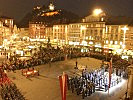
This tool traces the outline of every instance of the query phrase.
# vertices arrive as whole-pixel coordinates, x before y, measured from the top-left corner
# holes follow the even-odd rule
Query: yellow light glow
[[[88,37],[85,38],[88,39]]]
[[[125,45],[123,43],[122,48],[125,49]]]
[[[123,45],[123,49],[125,49],[125,39],[126,31],[129,30],[125,25],[124,28],[121,28],[124,32]]]
[[[116,46],[118,42],[116,40],[115,42]]]
[[[95,45],[95,47],[97,47],[101,48],[101,45]]]
[[[49,7],[50,10],[54,10],[54,8],[55,8],[53,4],[50,4]]]
[[[108,44],[108,40],[106,40],[106,44]]]
[[[85,26],[81,26],[81,30],[85,30],[87,28]]]
[[[7,23],[7,20],[5,20],[5,23]]]
[[[100,9],[95,9],[93,12],[93,14],[97,16],[98,15],[102,13],[103,11]]]
[[[59,29],[59,27],[57,26],[55,26],[55,29]]]
[[[113,44],[113,41],[110,41],[110,44]]]
[[[90,40],[89,44],[93,44],[92,40],[91,42]]]
[[[124,43],[120,42],[120,46],[121,45]]]
[[[130,29],[125,26],[122,28],[121,29],[125,32]]]
[[[54,12],[43,13],[41,16],[51,16],[59,14],[60,13],[56,11]]]

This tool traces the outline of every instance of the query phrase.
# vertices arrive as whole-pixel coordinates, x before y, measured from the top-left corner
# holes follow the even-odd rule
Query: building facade
[[[0,21],[4,24],[2,25],[8,27],[11,31],[12,33],[13,31],[14,23],[13,19],[5,16],[0,16]]]
[[[29,25],[30,38],[37,38],[41,39],[45,38],[46,32],[45,27],[45,23],[41,22],[30,22]]]
[[[6,17],[0,17],[0,45],[4,44],[3,43],[4,38],[5,39],[9,39],[10,37],[13,33],[13,19]]]
[[[32,26],[31,34],[33,39],[34,38],[41,37],[46,39],[50,38],[51,42],[51,43],[55,43],[58,45],[67,45],[65,44],[72,45],[79,45],[92,47],[99,48],[104,48],[116,50],[121,49],[133,49],[133,27],[131,24],[130,26],[127,20],[126,23],[122,23],[122,20],[121,23],[115,21],[113,22],[109,21],[105,13],[102,12],[98,14],[93,14],[82,19],[82,22],[78,23],[60,24],[54,25],[50,27],[45,27],[45,25],[40,23],[36,24],[32,24],[30,27],[30,30]],[[125,31],[124,27],[128,28]],[[119,21],[119,18],[118,19]]]

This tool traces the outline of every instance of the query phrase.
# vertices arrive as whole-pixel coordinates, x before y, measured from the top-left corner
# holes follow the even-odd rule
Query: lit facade
[[[126,31],[125,40],[126,49],[131,50],[133,50],[133,26],[132,25],[130,26],[131,25],[128,26],[129,30]]]
[[[47,40],[49,37],[50,39],[53,43],[59,44],[57,45],[63,45],[67,44],[67,39],[68,35],[67,37],[68,33],[68,25],[66,24],[61,24],[59,25],[53,25],[53,27],[46,27],[46,36]]]
[[[82,23],[73,23],[75,24],[70,24],[68,25],[68,29],[67,42],[69,45],[80,45],[81,35],[81,30],[80,32],[81,24]]]
[[[9,39],[13,32],[13,19],[7,18],[3,17],[5,18],[1,17],[0,18],[0,45],[2,45],[4,39]]]
[[[123,47],[123,43],[124,35],[123,37],[124,33],[123,30],[120,28],[122,28],[126,25],[106,25],[105,38],[104,45],[105,43],[104,47],[114,48],[118,49],[122,49],[123,48],[122,45]],[[127,33],[126,36],[127,38]]]
[[[2,21],[0,21],[0,46],[2,44],[3,40],[3,31],[4,33],[3,25]]]
[[[32,26],[30,26],[30,30],[32,27],[32,38],[36,38],[39,37],[40,32],[41,33],[43,38],[47,39],[50,38],[51,42],[59,45],[63,45],[67,44],[72,45],[80,45],[94,47],[99,48],[116,49],[133,49],[133,26],[128,24],[128,23],[121,24],[116,22],[114,23],[109,24],[105,13],[104,13],[100,10],[98,10],[98,11],[89,16],[88,16],[81,20],[83,21],[78,23],[60,24],[54,25],[50,27],[45,27],[45,25],[40,23],[36,24],[32,24]],[[126,33],[123,32],[125,31],[121,28],[125,27],[125,26],[129,28],[129,30],[126,30]],[[43,30],[42,31],[42,34],[41,32],[39,29]]]
[[[53,27],[46,27],[46,39],[48,39],[49,38],[52,42],[54,38],[53,37]]]
[[[29,33],[29,28],[20,28],[19,31],[20,36],[25,36],[29,37],[30,36]]]
[[[6,16],[1,16],[0,18],[0,22],[1,20],[3,22],[4,26],[8,27],[11,31],[12,33],[13,29],[14,22],[12,18],[4,17]]]
[[[45,24],[42,22],[30,22],[29,25],[30,38],[37,38],[41,39],[45,38],[46,32],[45,28]]]

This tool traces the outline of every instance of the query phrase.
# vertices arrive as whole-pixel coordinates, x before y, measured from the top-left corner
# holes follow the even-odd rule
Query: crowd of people
[[[2,84],[0,90],[1,88],[1,94],[2,100],[25,100],[25,98],[21,93],[14,83],[9,83],[11,84]]]
[[[113,58],[113,67],[122,69],[127,67],[130,64],[126,61],[121,59],[119,56],[115,55],[107,54],[109,55],[104,55],[100,53],[88,52],[81,52],[81,50],[77,48],[71,48],[67,47],[61,48],[57,47],[56,50],[54,47],[50,46],[45,48],[44,47],[40,47],[28,60],[22,60],[18,59],[15,55],[12,60],[9,57],[9,61],[5,62],[3,62],[1,70],[2,68],[3,72],[4,70],[13,71],[23,69],[29,69],[30,67],[34,68],[36,66],[43,64],[51,64],[51,62],[60,61],[62,61],[66,59],[69,59],[81,57],[90,57],[102,60],[110,61],[110,58]],[[82,94],[82,98],[89,96],[97,90],[99,90],[104,87],[104,91],[107,91],[109,87],[108,73],[106,69],[105,68],[101,68],[101,69],[89,72],[87,70],[83,70],[82,75],[79,77],[77,76],[69,78],[67,84],[68,85],[68,89],[72,91],[72,92],[76,92],[78,96],[79,95]],[[14,84],[3,84],[5,85],[1,85],[1,93],[3,100],[24,100],[24,98],[21,94],[17,88]],[[9,81],[5,73],[1,73],[3,74],[0,74],[2,78],[1,78],[0,82],[5,83],[10,83],[10,79]],[[121,78],[119,77],[115,78],[117,79],[113,78],[110,84],[111,87],[114,86],[120,82],[121,82]],[[117,69],[116,71],[116,75],[118,75],[117,73]],[[34,71],[33,69],[32,72]]]
[[[61,51],[58,47],[58,49],[50,48],[40,48],[39,51],[35,52],[31,57],[30,59],[26,60],[21,60],[17,58],[14,58],[14,60],[11,60],[5,63],[2,64],[4,65],[2,65],[5,70],[14,70],[12,71],[16,70],[28,68],[33,67],[39,65],[48,63],[61,60],[64,60],[64,55],[62,51],[62,49]]]
[[[68,78],[67,87],[68,85],[68,90],[71,90],[73,94],[75,92],[78,94],[76,95],[80,95],[81,94],[83,99],[88,96],[89,96],[93,93],[95,92],[95,84],[89,80],[85,77],[83,76],[79,77],[75,76],[77,77],[73,77],[69,79]]]
[[[84,56],[83,53],[82,54],[79,50],[75,49],[62,49],[58,47],[55,49],[54,47],[50,46],[51,47],[47,48],[40,47],[38,51],[33,54],[30,59],[26,60],[21,60],[16,57],[15,56],[13,60],[9,58],[9,61],[5,62],[3,62],[2,67],[5,70],[10,70],[14,71],[16,70],[28,68],[36,66],[43,64],[49,63],[57,61],[62,61],[66,59],[67,56],[67,59],[70,59],[78,57]]]
[[[17,89],[16,85],[12,82],[2,68],[0,68],[0,92],[2,100],[25,100],[24,96],[23,96],[19,90],[20,89]]]
[[[98,59],[103,60],[109,61],[112,56],[113,60],[113,63],[117,61],[117,62],[121,61],[121,60],[120,56],[108,54],[107,55],[99,53],[93,52],[81,52],[81,49],[77,48],[63,47],[61,48],[57,46],[57,48],[56,49],[50,45],[48,47],[44,48],[45,47],[41,47],[35,50],[37,51],[34,53],[33,54],[30,58],[31,59],[25,60],[21,60],[16,57],[17,56],[12,57],[11,56],[7,62],[3,62],[2,66],[4,70],[10,70],[14,71],[16,70],[28,68],[43,64],[49,63],[57,61],[62,61],[66,59],[69,59],[81,57],[90,57]],[[119,67],[121,65],[125,67],[127,67],[129,65],[127,61],[123,60],[122,63],[124,64],[120,64],[120,65],[116,63],[115,66],[115,67]]]
[[[109,85],[109,74],[108,70],[105,69],[107,68],[102,67],[102,68],[89,72],[85,69],[82,71],[82,75],[80,76],[69,77],[67,82],[68,90],[71,90],[73,94],[75,92],[76,92],[78,96],[79,95],[81,94],[83,99],[88,96],[89,96],[96,91],[103,91],[105,92],[110,88],[117,85],[118,84],[122,81],[122,76],[124,75],[118,76],[117,76],[115,72],[112,69],[111,80]]]

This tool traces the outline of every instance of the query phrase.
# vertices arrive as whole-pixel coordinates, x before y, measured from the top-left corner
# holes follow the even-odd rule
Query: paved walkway
[[[52,63],[51,66],[48,64],[43,65],[35,67],[37,68],[35,69],[39,69],[40,73],[40,76],[35,77],[31,78],[28,79],[21,75],[21,71],[16,71],[16,73],[10,72],[8,74],[9,77],[15,82],[17,86],[24,95],[28,100],[61,100],[60,89],[58,77],[60,75],[64,72],[68,73],[71,77],[71,75],[80,74],[80,71],[78,71],[76,72],[74,68],[75,67],[75,63],[76,59],[71,59],[73,60],[61,61]],[[101,92],[97,92],[93,94],[89,97],[85,98],[85,100],[119,100],[119,99],[123,94],[124,96],[125,90],[125,86],[121,87],[116,87],[116,90],[109,95],[109,97],[107,93],[102,94]],[[83,66],[88,66],[88,70],[91,70],[99,68],[102,62],[102,61],[96,59],[90,58],[79,58],[78,61],[78,66],[82,65]],[[77,96],[76,93],[71,93],[71,91],[68,91],[67,94],[67,100],[82,100],[82,98],[81,96]],[[126,84],[125,82],[124,84]]]

